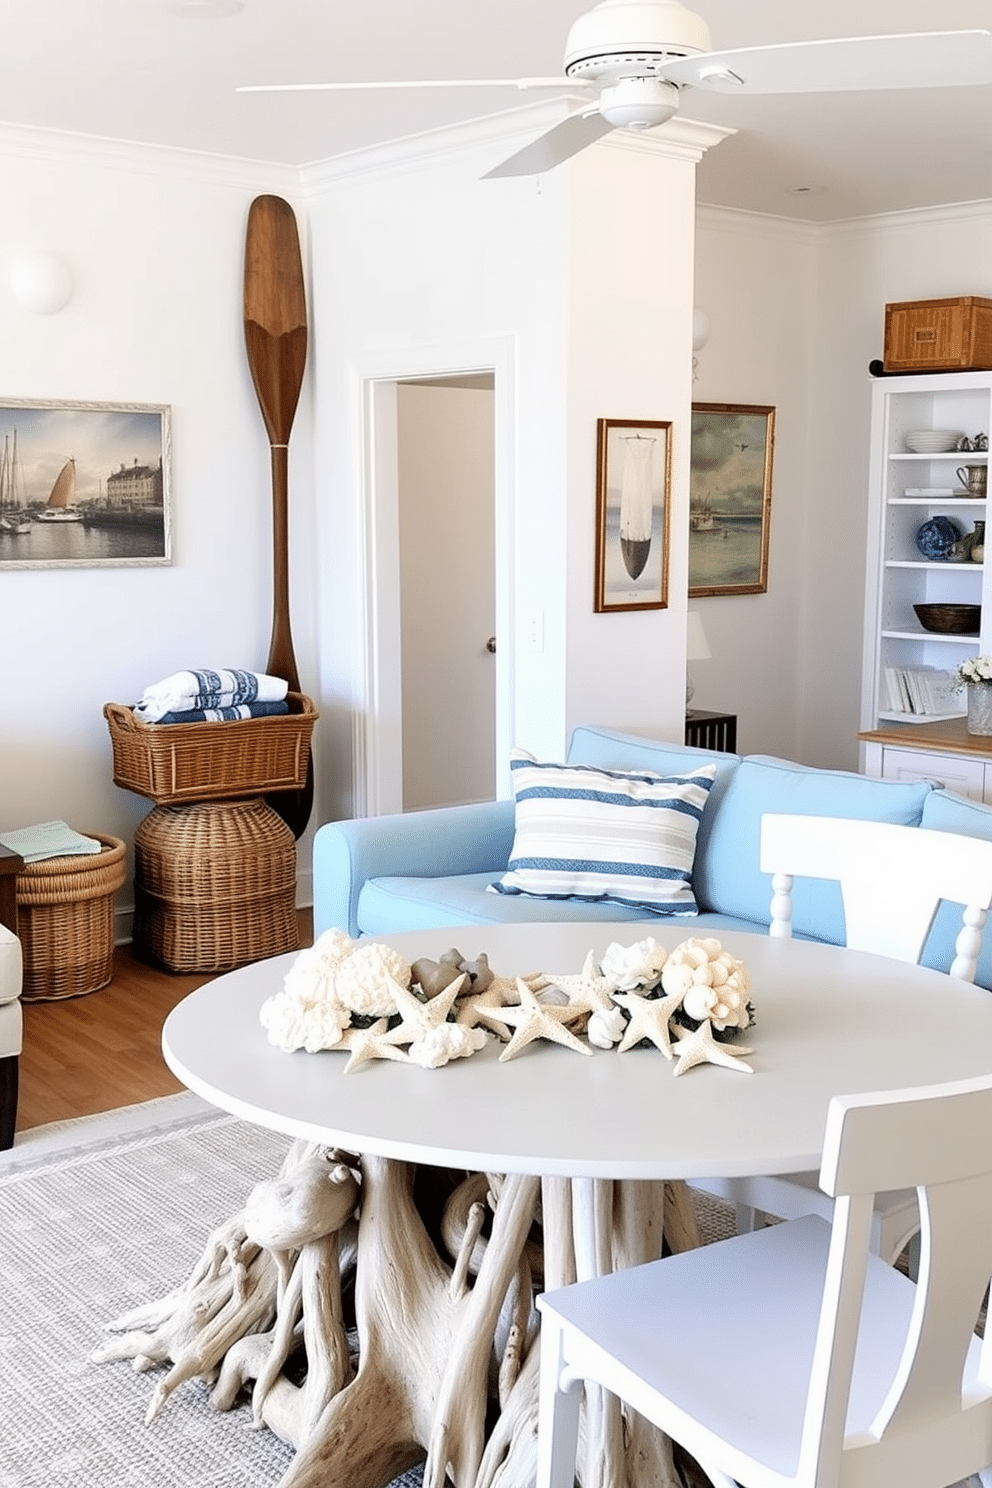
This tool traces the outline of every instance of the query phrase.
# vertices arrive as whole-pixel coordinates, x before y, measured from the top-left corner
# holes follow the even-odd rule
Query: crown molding
[[[838,236],[900,231],[927,226],[956,225],[971,223],[989,224],[992,220],[992,198],[956,203],[843,219],[819,224],[830,235]]]
[[[756,230],[777,236],[792,236],[801,239],[814,240],[824,237],[839,237],[902,231],[923,227],[975,223],[986,225],[992,222],[992,199],[988,199],[848,218],[814,222],[701,202],[697,203],[697,223],[711,230],[746,233],[752,237]]]
[[[753,239],[756,234],[805,243],[816,241],[821,234],[825,224],[711,204],[697,202],[696,213],[696,225],[713,231],[746,236]]]
[[[103,168],[205,181],[215,184],[250,189],[266,187],[291,193],[299,190],[300,176],[297,167],[239,157],[15,124],[0,122],[0,154],[6,157],[57,162],[74,161]]]
[[[433,169],[462,155],[498,146],[497,159],[514,151],[582,106],[588,106],[588,96],[565,93],[554,98],[528,103],[518,108],[446,126],[300,167],[301,183],[305,192],[317,192],[345,181],[355,183],[384,174],[420,168]],[[662,127],[651,131],[615,130],[596,143],[695,162],[736,130],[676,116]]]

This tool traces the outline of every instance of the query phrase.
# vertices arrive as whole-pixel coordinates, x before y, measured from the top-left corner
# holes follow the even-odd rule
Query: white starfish
[[[616,1052],[627,1052],[645,1039],[650,1040],[668,1060],[673,1058],[669,1021],[671,1016],[683,1001],[683,994],[679,993],[659,998],[648,998],[635,992],[625,993],[615,992],[612,1000],[628,1012],[630,1019]]]
[[[470,1027],[481,1026],[494,1034],[505,1042],[509,1037],[505,1024],[498,1021],[496,1010],[509,1005],[517,1005],[519,998],[517,987],[518,979],[530,985],[541,982],[540,975],[532,974],[523,978],[511,978],[495,975],[487,986],[480,992],[471,994],[461,999],[456,1014],[456,1022]]]
[[[517,978],[518,1004],[492,1010],[492,1015],[516,1030],[499,1057],[501,1063],[512,1058],[531,1042],[540,1038],[548,1039],[588,1055],[593,1051],[564,1025],[581,1014],[589,1011],[588,1007],[571,1003],[563,1005],[541,1003],[532,988],[521,978]]]
[[[422,1039],[434,1028],[444,1022],[467,978],[463,973],[434,997],[423,1003],[415,994],[391,977],[387,977],[402,1022],[382,1032],[375,1028],[366,1031],[368,1037],[356,1041],[345,1073],[372,1058],[405,1059],[407,1055],[397,1047],[411,1044]]]
[[[613,983],[599,971],[594,950],[590,950],[587,954],[581,973],[559,975],[543,974],[542,983],[560,988],[573,1000],[587,1004],[590,1010],[602,1013],[611,1013],[613,1005],[611,998]]]
[[[706,1062],[749,1073],[754,1069],[740,1056],[752,1053],[752,1048],[738,1046],[736,1054],[730,1046],[715,1039],[711,1022],[707,1019],[694,1031],[688,1031],[675,1043],[675,1053],[679,1056],[672,1075],[677,1076],[698,1065]]]

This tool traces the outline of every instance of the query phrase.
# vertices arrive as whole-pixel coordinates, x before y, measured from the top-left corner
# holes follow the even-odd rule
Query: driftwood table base
[[[383,1488],[406,1469],[424,1460],[424,1488],[532,1488],[536,1468],[538,1317],[533,1301],[538,1291],[657,1257],[698,1243],[692,1200],[682,1183],[551,1179],[449,1172],[378,1157],[360,1157],[296,1142],[274,1180],[257,1185],[240,1211],[211,1235],[199,1262],[182,1287],[108,1325],[114,1337],[93,1354],[96,1361],[131,1359],[138,1370],[167,1366],[152,1394],[147,1420],[151,1423],[181,1383],[198,1375],[213,1382],[212,1404],[226,1410],[249,1390],[255,1419],[294,1447],[296,1455],[279,1488]],[[590,1391],[585,1404],[580,1478],[583,1488],[681,1488],[667,1438],[639,1418],[623,1416],[615,1399]]]

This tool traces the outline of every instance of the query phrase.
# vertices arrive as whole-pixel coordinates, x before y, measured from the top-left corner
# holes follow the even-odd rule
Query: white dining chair
[[[940,1488],[979,1473],[984,1488],[992,1488],[992,1344],[974,1331],[992,1269],[992,1079],[992,1075],[948,1085],[832,1099],[828,1110],[819,1182],[832,1201],[832,1221],[809,1215],[541,1295],[541,1342],[537,1488],[573,1488],[583,1383],[603,1388],[680,1443],[719,1488],[893,1488]],[[919,1185],[924,1237],[918,1283],[870,1251],[873,1196],[886,1188]]]
[[[920,828],[853,819],[766,813],[761,822],[760,867],[772,876],[770,936],[788,939],[792,932],[792,888],[796,876],[839,881],[845,924],[845,945],[915,964],[920,959],[938,907],[943,899],[962,905],[963,913],[950,975],[966,981],[974,981],[987,912],[992,902],[992,841]],[[811,1212],[829,1217],[830,1207],[814,1172],[699,1181],[694,1185],[735,1205],[738,1231],[753,1229],[758,1212],[789,1220]],[[913,1191],[880,1193],[873,1213],[873,1249],[891,1262],[911,1243],[910,1266],[914,1271],[918,1261],[919,1212]]]

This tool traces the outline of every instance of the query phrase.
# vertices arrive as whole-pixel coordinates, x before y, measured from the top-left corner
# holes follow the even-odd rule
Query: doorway
[[[494,799],[496,792],[496,613],[494,487],[494,374],[484,373],[402,380],[396,386],[396,440],[400,596],[400,647],[402,810],[412,810]]]

